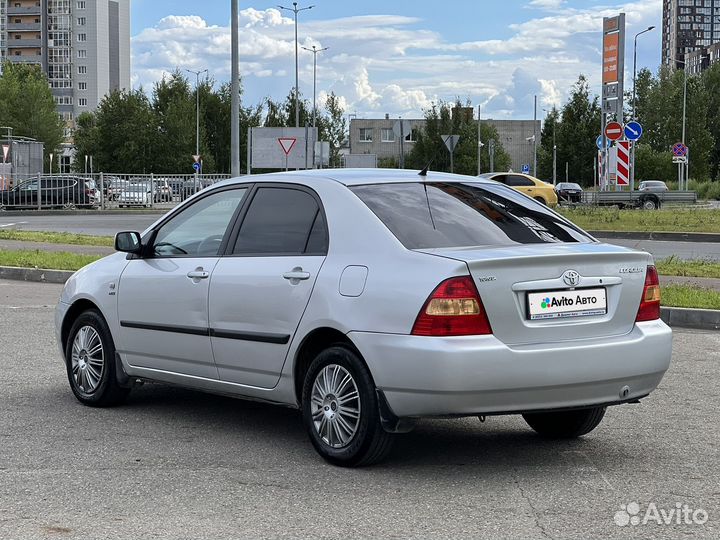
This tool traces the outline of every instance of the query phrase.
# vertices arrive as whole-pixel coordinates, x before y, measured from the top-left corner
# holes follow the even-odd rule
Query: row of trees
[[[230,173],[231,101],[231,84],[223,84],[216,90],[214,80],[206,79],[195,91],[183,74],[177,71],[155,84],[150,98],[141,90],[114,92],[104,98],[95,112],[82,114],[78,119],[75,140],[78,155],[94,155],[97,169],[107,171],[167,174],[189,169],[196,146],[196,98],[199,91],[200,107],[200,153],[203,158],[203,173]],[[290,125],[290,119],[295,117],[294,95],[291,91],[284,102],[276,102],[271,99],[250,107],[240,107],[241,169],[246,169],[247,139],[245,135],[250,127],[282,127]],[[317,124],[320,140],[330,141],[333,152],[331,158],[337,161],[338,149],[346,130],[345,114],[336,95],[330,93],[323,109],[318,111]],[[312,105],[303,99],[299,99],[301,125],[312,124]]]

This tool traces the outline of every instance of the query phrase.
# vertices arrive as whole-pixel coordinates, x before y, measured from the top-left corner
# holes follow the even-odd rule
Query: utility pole
[[[312,9],[314,5],[303,8],[297,8],[298,3],[293,1],[293,8],[290,8],[279,5],[278,7],[282,10],[292,11],[294,13],[295,31],[295,107],[295,127],[299,128],[299,72],[298,49],[298,14],[299,12]]]
[[[557,157],[556,134],[556,117],[554,114],[552,118],[553,126],[553,185],[557,185],[557,163],[556,161]],[[552,112],[556,112],[554,106],[551,112],[546,109],[542,110],[548,114],[548,115]]]
[[[199,78],[200,74],[209,72],[207,69],[196,71],[186,69],[187,72],[191,73],[196,75],[196,155],[200,156],[199,143],[200,134],[199,125],[199,118],[200,114],[199,101]],[[198,176],[199,172],[197,168],[195,170],[195,185],[197,188]]]
[[[537,94],[534,97],[534,113],[533,136],[533,176],[537,178],[537,140],[538,136],[537,129]]]
[[[481,169],[481,150],[483,146],[481,139],[481,106],[479,103],[478,108],[478,141],[477,164],[477,173],[479,177],[482,174]]]
[[[239,117],[240,99],[239,74],[239,45],[238,0],[231,0],[231,90],[232,94],[231,99],[231,173],[233,177],[240,176],[240,121]]]

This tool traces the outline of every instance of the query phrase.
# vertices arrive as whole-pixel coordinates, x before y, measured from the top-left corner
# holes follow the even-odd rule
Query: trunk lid
[[[598,338],[629,333],[634,325],[643,289],[647,265],[652,263],[652,257],[644,252],[602,243],[557,243],[553,244],[521,244],[505,247],[440,248],[415,250],[423,253],[463,261],[467,264],[486,310],[494,335],[508,345],[521,345]],[[534,293],[551,293],[547,297],[569,302],[593,290],[605,290],[607,312],[585,315],[531,320],[529,314],[529,295],[533,294],[533,310],[538,314],[538,299],[546,297]],[[563,275],[570,272],[568,280],[572,282],[574,272],[578,273],[576,286],[569,286]],[[576,309],[589,309],[583,306]]]

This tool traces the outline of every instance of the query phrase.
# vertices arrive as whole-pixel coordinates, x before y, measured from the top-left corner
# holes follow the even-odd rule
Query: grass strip
[[[63,252],[51,252],[36,250],[0,250],[0,266],[8,266],[17,267],[50,269],[75,271],[92,262],[98,260],[102,256]]]
[[[99,246],[107,246],[112,247],[114,244],[114,237],[75,234],[63,232],[30,231],[11,229],[0,229],[0,240],[9,240],[33,242],[76,245]]]
[[[669,284],[661,287],[661,304],[664,306],[675,307],[692,308],[711,309],[720,310],[720,291],[713,290],[701,287],[689,285]]]
[[[706,260],[683,260],[673,256],[669,258],[657,260],[655,264],[660,275],[667,276],[699,277],[706,278],[716,278],[720,279],[720,263]]]
[[[624,210],[608,207],[582,207],[580,208],[563,208],[557,209],[561,214],[583,229],[598,231],[669,232],[697,232],[720,233],[720,209],[693,209],[687,208],[667,209],[651,211],[630,209]]]

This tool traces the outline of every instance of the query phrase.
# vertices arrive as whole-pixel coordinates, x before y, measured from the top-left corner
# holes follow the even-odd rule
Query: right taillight
[[[429,336],[451,336],[484,335],[491,334],[492,330],[485,310],[477,290],[470,275],[446,279],[433,292],[425,303],[416,320],[412,330],[412,335]]]
[[[660,301],[661,297],[658,273],[655,266],[649,265],[647,269],[641,301],[636,318],[636,322],[656,320],[660,318]]]

